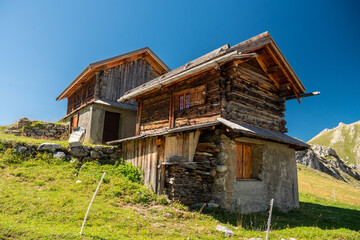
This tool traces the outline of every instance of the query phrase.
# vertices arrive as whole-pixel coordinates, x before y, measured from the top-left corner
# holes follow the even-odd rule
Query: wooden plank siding
[[[100,79],[101,79],[100,88],[101,99],[113,101],[117,101],[126,92],[160,75],[146,60],[140,58],[133,61],[127,62],[126,61],[105,71]]]
[[[143,179],[145,185],[150,185],[153,191],[159,193],[164,193],[165,167],[161,164],[165,162],[170,162],[172,157],[183,157],[189,162],[193,161],[200,135],[200,131],[194,131],[196,132],[191,132],[180,135],[169,136],[165,137],[151,137],[143,139],[129,141],[122,143],[123,158],[125,162],[130,163],[134,166],[140,167],[144,173]]]
[[[156,145],[157,137],[131,141],[126,142],[122,144],[123,158],[125,162],[130,163],[134,166],[137,166],[143,169],[144,175],[144,184],[150,186],[154,192],[159,192],[163,191],[163,183],[158,181],[164,178],[163,175],[166,174],[161,172],[161,167],[158,171],[158,165],[162,163],[164,160],[163,154],[164,152],[162,145],[164,144]]]
[[[89,81],[76,91],[68,98],[67,113],[67,115],[84,105],[93,100],[94,100],[95,79],[95,75],[94,77],[89,80]]]

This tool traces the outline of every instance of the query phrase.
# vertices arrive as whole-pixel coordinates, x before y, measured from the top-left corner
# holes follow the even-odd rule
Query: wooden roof
[[[140,49],[120,55],[89,64],[77,78],[55,99],[60,100],[68,97],[78,89],[86,82],[95,75],[95,73],[103,69],[109,69],[113,67],[121,64],[126,61],[132,61],[141,58],[145,59],[159,74],[163,74],[172,70],[168,67],[150,48],[146,47],[141,49]]]
[[[311,146],[300,140],[291,137],[283,133],[278,132],[253,126],[248,124],[228,120],[221,118],[217,118],[217,120],[211,122],[198,124],[193,125],[189,126],[178,127],[169,129],[165,129],[155,132],[147,134],[143,134],[123,139],[115,140],[106,143],[112,145],[116,145],[128,141],[141,139],[145,138],[152,137],[167,135],[199,129],[210,127],[210,126],[223,125],[231,129],[232,131],[242,133],[246,137],[266,140],[279,143],[286,144],[295,149],[299,150],[303,150],[308,148]]]
[[[287,96],[295,96],[300,100],[300,95],[305,93],[305,88],[285,58],[268,32],[265,32],[232,47],[227,44],[199,58],[189,62],[182,66],[155,79],[137,87],[125,93],[126,94],[117,101],[122,102],[130,99],[135,98],[141,95],[155,90],[159,88],[169,86],[188,77],[196,74],[208,69],[216,67],[224,63],[232,61],[240,61],[244,58],[255,58],[263,70],[272,81],[273,81],[277,88],[283,88],[286,92]]]

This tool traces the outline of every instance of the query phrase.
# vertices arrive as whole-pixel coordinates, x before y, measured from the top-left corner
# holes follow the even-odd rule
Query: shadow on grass
[[[320,205],[312,203],[300,202],[300,207],[287,213],[282,212],[274,208],[272,219],[271,228],[274,230],[279,230],[287,228],[302,227],[317,227],[323,229],[336,229],[343,228],[358,231],[360,230],[360,211],[356,210],[338,207]],[[266,230],[266,226],[268,217],[268,212],[242,215],[238,213],[233,213],[218,209],[203,209],[202,213],[213,217],[221,223],[228,223],[236,226],[240,226],[245,229],[250,230]]]

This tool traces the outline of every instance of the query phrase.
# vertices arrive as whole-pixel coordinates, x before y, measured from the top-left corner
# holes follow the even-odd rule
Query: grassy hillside
[[[352,124],[341,124],[337,127],[326,132],[327,133],[319,134],[309,141],[310,144],[315,144],[319,145],[326,146],[333,148],[341,158],[354,164],[356,164],[357,158],[360,162],[359,156],[356,155],[356,151],[360,146],[360,122],[356,122]]]
[[[45,155],[39,155],[33,158],[21,156],[8,151],[0,153],[0,239],[188,239],[224,239],[223,234],[215,230],[216,225],[227,226],[236,233],[235,239],[255,237],[265,238],[267,214],[240,215],[218,210],[191,210],[177,203],[168,203],[165,197],[155,195],[144,186],[130,181],[119,172],[119,167],[111,165],[102,165],[95,163],[87,163],[78,171],[80,164],[52,159]],[[301,201],[300,208],[287,214],[275,210],[273,217],[272,228],[270,239],[288,238],[293,237],[297,239],[360,239],[360,191],[299,165],[300,195]],[[94,202],[82,237],[79,236],[82,221],[94,191],[104,170],[108,173]],[[326,189],[327,185],[335,187],[339,193],[338,202],[334,203],[331,198],[332,188]],[[82,183],[75,183],[78,179]]]

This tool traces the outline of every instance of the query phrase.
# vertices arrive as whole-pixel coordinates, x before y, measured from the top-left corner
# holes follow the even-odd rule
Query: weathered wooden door
[[[105,116],[103,132],[103,142],[111,141],[113,140],[117,140],[118,138],[119,133],[120,115],[121,114],[117,113],[105,111]]]
[[[251,172],[252,166],[252,146],[248,144],[237,142],[235,148],[236,169],[236,179],[251,179],[252,175],[252,170]]]

